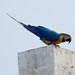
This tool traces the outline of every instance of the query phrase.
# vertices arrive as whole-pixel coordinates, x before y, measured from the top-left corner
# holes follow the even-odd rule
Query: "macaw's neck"
[[[62,35],[59,37],[59,41],[64,42],[65,42],[64,39],[64,35]]]
[[[51,41],[51,43],[58,44],[63,42],[63,40],[64,36],[62,35],[58,37],[60,38],[56,41]]]

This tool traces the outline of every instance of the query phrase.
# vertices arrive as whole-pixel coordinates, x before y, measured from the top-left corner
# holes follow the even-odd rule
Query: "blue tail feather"
[[[20,22],[13,17],[8,14],[7,15],[20,24],[25,28],[36,35],[39,36],[39,31],[38,33],[37,27],[29,25],[23,24],[25,23]]]
[[[31,32],[38,36],[40,36],[40,35],[36,26],[27,25],[21,22],[19,23],[22,25],[24,25],[22,26]]]

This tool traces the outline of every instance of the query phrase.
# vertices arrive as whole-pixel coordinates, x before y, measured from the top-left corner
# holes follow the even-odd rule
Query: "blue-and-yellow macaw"
[[[49,30],[49,29],[42,26],[37,26],[27,25],[23,23],[18,21],[14,18],[8,14],[7,15],[9,16],[20,24],[25,28],[40,38],[40,40],[44,42],[44,43],[48,45],[53,44],[55,45],[61,43],[68,41],[70,44],[71,40],[71,36],[69,34],[63,33],[56,33],[55,31]]]

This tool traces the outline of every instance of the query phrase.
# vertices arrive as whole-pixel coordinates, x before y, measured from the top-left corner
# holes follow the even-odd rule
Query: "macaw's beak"
[[[71,41],[71,36],[64,36],[64,42],[67,41],[70,43]]]
[[[71,38],[70,38],[65,41],[68,41],[70,43],[71,42]]]

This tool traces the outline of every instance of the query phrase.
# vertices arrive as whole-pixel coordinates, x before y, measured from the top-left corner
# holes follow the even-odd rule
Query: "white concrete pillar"
[[[55,47],[54,45],[50,45],[48,46],[39,48],[33,49],[18,53],[18,61],[19,71],[19,75],[75,75],[75,53],[72,51],[67,50],[59,47]]]

